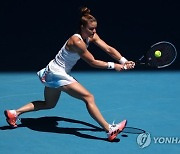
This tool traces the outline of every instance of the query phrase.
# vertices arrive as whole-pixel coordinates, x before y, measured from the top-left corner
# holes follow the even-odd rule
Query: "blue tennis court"
[[[176,154],[180,152],[180,134],[179,136],[180,125],[179,120],[180,114],[179,110],[180,106],[180,84],[179,80],[180,76],[180,72],[176,71],[137,71],[117,72],[113,71],[97,72],[72,72],[72,75],[95,96],[96,103],[105,118],[109,123],[122,121],[123,119],[127,119],[128,123],[124,131],[118,137],[113,143],[106,141],[106,135],[95,121],[91,118],[86,110],[84,103],[63,93],[55,109],[28,113],[24,114],[20,116],[19,127],[15,129],[11,129],[7,124],[3,112],[6,109],[12,109],[17,108],[31,101],[43,99],[43,86],[40,82],[35,72],[0,73],[0,134],[0,154],[20,153],[33,154],[38,153],[53,154],[51,153],[77,154],[122,153],[144,153],[148,154],[155,153],[171,153]],[[137,140],[138,136],[143,133],[144,130],[150,134],[151,143],[143,148]],[[144,140],[141,144],[147,144]]]

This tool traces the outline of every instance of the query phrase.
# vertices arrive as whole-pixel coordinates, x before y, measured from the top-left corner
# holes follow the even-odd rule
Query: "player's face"
[[[84,32],[88,38],[89,37],[92,38],[96,32],[97,24],[97,22],[89,22],[84,28]]]

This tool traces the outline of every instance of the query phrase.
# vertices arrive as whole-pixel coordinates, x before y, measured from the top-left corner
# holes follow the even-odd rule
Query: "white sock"
[[[16,112],[16,110],[10,110],[8,111],[15,115],[17,115]]]

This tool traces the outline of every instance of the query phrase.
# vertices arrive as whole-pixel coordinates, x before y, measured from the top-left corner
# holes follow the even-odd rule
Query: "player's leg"
[[[46,87],[44,89],[44,99],[46,100],[42,101],[34,101],[16,110],[17,114],[18,115],[19,115],[25,112],[35,111],[40,110],[47,109],[51,109],[55,107],[57,103],[61,93],[62,92],[58,89],[56,88],[52,88]]]
[[[102,126],[107,133],[108,139],[110,141],[114,140],[117,136],[124,128],[126,125],[126,120],[123,121],[118,124],[114,124],[112,125],[108,124],[104,118],[103,117],[96,105],[94,100],[94,96],[81,85],[80,83],[76,82],[69,85],[62,87],[62,91],[64,91],[70,95],[76,98],[83,100],[85,103],[88,111],[92,117],[93,118],[98,122],[100,126]]]
[[[62,92],[58,89],[45,87],[44,91],[44,95],[45,99],[44,101],[34,101],[16,110],[5,110],[4,113],[6,117],[6,119],[10,126],[14,127],[18,127],[17,126],[16,122],[19,115],[26,112],[41,110],[46,109],[50,109],[55,107],[57,103],[61,93]]]
[[[74,82],[76,83],[73,83],[69,85],[62,87],[62,91],[63,91],[74,97],[84,101],[86,105],[88,111],[92,118],[94,118],[105,131],[108,132],[109,130],[109,125],[105,120],[99,110],[95,103],[94,96],[79,83],[78,82]]]

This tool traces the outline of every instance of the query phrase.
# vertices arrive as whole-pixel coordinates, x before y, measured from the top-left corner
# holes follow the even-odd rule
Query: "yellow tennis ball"
[[[154,54],[156,58],[162,57],[161,56],[161,51],[157,50],[157,52],[156,50]]]

